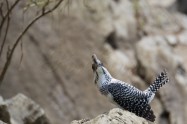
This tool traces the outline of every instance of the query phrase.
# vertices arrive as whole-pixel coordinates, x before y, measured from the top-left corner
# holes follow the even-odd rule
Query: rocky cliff
[[[170,81],[167,85],[160,89],[151,105],[157,117],[155,123],[164,124],[185,124],[187,115],[187,76],[186,72],[187,68],[187,58],[186,54],[187,50],[187,16],[175,11],[170,11],[168,8],[173,4],[172,0],[165,2],[160,1],[132,0],[78,0],[69,2],[65,1],[61,7],[54,13],[40,20],[37,24],[32,27],[22,40],[22,46],[18,46],[14,55],[13,60],[3,83],[0,89],[0,93],[6,100],[18,93],[23,93],[38,103],[45,110],[46,114],[52,124],[70,123],[73,120],[78,120],[82,118],[92,118],[115,107],[104,97],[100,95],[93,82],[93,76],[91,68],[91,55],[94,53],[102,60],[104,64],[110,71],[113,76],[119,79],[127,82],[142,90],[146,89],[159,73],[164,69],[168,70]],[[27,13],[23,13],[22,5],[16,7],[12,14],[11,28],[9,31],[7,48],[22,29],[22,27],[30,18],[32,11]],[[20,59],[23,54],[23,58],[20,64]],[[2,68],[2,64],[0,64],[0,71]],[[3,53],[6,55],[6,51]],[[4,62],[2,59],[0,62]]]

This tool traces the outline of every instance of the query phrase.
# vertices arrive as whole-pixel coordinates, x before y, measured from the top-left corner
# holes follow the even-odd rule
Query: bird
[[[124,110],[126,110],[133,113],[138,116],[144,118],[149,121],[154,122],[156,117],[150,105],[150,103],[153,99],[155,95],[156,92],[165,84],[169,82],[169,78],[168,78],[166,70],[162,71],[156,78],[152,84],[145,90],[143,91],[127,83],[117,79],[113,78],[109,72],[104,66],[102,62],[99,60],[95,54],[93,54],[92,57],[93,65],[92,63],[92,68],[94,75],[94,81],[95,83],[102,95],[105,95],[111,101]]]

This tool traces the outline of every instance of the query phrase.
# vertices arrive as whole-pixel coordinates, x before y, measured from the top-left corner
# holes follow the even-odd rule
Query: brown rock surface
[[[120,123],[129,124],[149,124],[149,122],[144,119],[139,117],[134,114],[131,113],[127,111],[123,111],[122,109],[114,109],[110,110],[108,114],[102,114],[93,119],[89,120],[90,119],[81,119],[83,120],[75,121],[71,122],[71,124],[122,124]]]

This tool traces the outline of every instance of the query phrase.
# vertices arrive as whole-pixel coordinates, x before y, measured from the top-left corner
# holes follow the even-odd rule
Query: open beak
[[[100,60],[99,60],[95,54],[92,55],[92,60],[93,62],[92,67],[93,71],[96,71],[97,67],[102,66],[102,64]]]

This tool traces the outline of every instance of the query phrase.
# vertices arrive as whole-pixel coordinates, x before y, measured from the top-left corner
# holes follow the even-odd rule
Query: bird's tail
[[[165,70],[159,74],[153,83],[154,84],[152,84],[143,92],[146,93],[148,96],[149,104],[151,102],[154,97],[155,94],[157,90],[158,90],[165,84],[169,82],[169,78],[168,78],[166,70]]]
[[[165,70],[159,74],[156,79],[153,83],[154,84],[151,84],[147,90],[149,91],[153,91],[151,92],[156,93],[157,90],[165,84],[169,82],[169,78],[168,78],[166,70]]]

